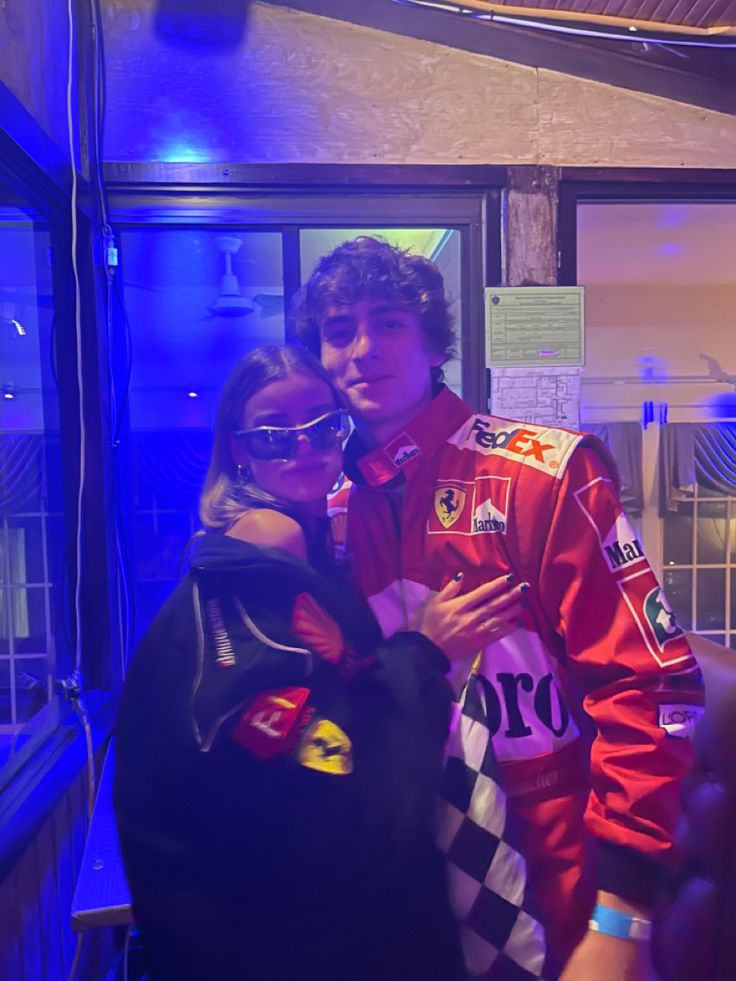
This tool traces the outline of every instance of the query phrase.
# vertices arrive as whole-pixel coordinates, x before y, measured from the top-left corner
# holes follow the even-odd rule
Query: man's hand
[[[652,964],[650,942],[618,938],[589,929],[566,964],[559,981],[657,981],[658,977]],[[649,919],[651,914],[643,907],[628,902],[610,893],[599,891],[597,898],[598,902],[632,916]]]
[[[523,594],[529,587],[528,583],[514,584],[513,577],[502,576],[462,595],[462,576],[452,580],[436,595],[429,600],[424,609],[418,629],[442,649],[453,665],[449,677],[454,687],[461,686],[466,680],[474,658],[480,650],[517,629],[524,611]]]

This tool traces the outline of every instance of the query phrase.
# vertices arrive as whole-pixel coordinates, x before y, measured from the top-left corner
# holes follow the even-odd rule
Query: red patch
[[[232,733],[232,739],[261,759],[269,760],[280,753],[288,752],[293,744],[294,737],[301,729],[300,721],[304,714],[305,706],[311,690],[304,688],[285,688],[260,693],[243,713]]]

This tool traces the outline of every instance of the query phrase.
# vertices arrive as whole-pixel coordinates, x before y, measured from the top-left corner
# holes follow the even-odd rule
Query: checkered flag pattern
[[[485,693],[482,676],[472,675],[457,706],[453,727],[448,742],[438,821],[438,845],[447,856],[450,897],[456,915],[461,922],[460,935],[467,968],[471,978],[481,981],[534,981],[541,978],[545,959],[544,930],[532,911],[528,896],[525,860],[510,841],[506,823],[507,811],[505,794],[497,780],[497,765],[487,722]]]

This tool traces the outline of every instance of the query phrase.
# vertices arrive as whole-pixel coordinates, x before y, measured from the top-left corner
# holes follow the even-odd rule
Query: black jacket
[[[285,554],[214,534],[202,539],[189,573],[158,614],[133,659],[124,690],[116,741],[115,807],[136,918],[149,953],[152,978],[203,981],[309,981],[454,981],[465,977],[454,921],[446,899],[443,861],[433,844],[431,823],[452,696],[443,676],[448,664],[440,651],[420,634],[402,633],[383,643],[371,613],[341,587]],[[322,740],[325,768],[310,769],[294,735],[276,742],[279,752],[266,759],[261,747],[273,743],[259,731],[252,749],[254,707],[264,691],[307,690],[306,719],[328,719],[352,745],[341,774],[330,772],[330,754],[344,752]],[[307,625],[293,633],[294,609],[307,610]],[[325,659],[340,638],[340,664]]]

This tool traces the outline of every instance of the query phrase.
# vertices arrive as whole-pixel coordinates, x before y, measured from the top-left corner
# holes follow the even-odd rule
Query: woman
[[[454,922],[446,900],[442,860],[432,843],[431,812],[438,786],[452,694],[443,676],[450,665],[436,645],[420,633],[404,633],[382,642],[375,620],[341,581],[331,560],[324,498],[339,475],[348,424],[330,381],[317,361],[300,349],[267,347],[245,356],[226,383],[219,403],[211,462],[201,501],[201,517],[209,533],[199,540],[188,574],[156,617],[133,660],[125,687],[117,733],[115,801],[122,847],[138,922],[155,979],[321,979],[325,981],[454,981],[465,977]],[[501,608],[499,630],[519,610],[506,589],[479,593],[469,605],[452,582],[429,609],[423,630],[467,655],[484,620]]]

